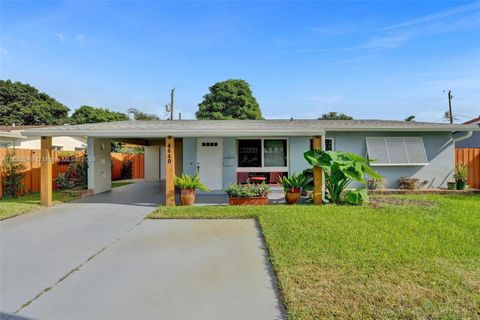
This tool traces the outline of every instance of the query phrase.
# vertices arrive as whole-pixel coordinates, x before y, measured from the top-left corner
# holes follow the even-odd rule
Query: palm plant
[[[176,176],[174,180],[175,186],[181,189],[188,190],[196,190],[196,189],[204,191],[209,191],[209,189],[202,183],[201,182],[198,175],[192,176],[187,175],[183,173],[180,177]]]
[[[300,192],[303,187],[308,183],[309,178],[301,173],[297,174],[293,174],[289,176],[282,176],[278,177],[277,181],[283,188],[285,192],[291,191],[294,192]]]

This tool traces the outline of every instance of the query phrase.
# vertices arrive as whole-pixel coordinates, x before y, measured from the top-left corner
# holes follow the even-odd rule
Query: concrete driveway
[[[142,218],[163,201],[161,183],[143,182],[115,189],[110,192],[0,222],[0,317],[15,319],[250,319],[283,319],[283,311],[278,299],[275,283],[265,252],[263,242],[254,220],[146,220]]]

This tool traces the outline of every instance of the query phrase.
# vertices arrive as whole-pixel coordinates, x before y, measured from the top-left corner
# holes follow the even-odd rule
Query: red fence
[[[455,158],[456,160],[456,164],[465,164],[468,168],[468,183],[471,188],[480,188],[480,148],[456,148],[456,154]]]
[[[23,163],[25,167],[22,183],[24,188],[24,193],[40,192],[40,171],[41,161],[40,150],[22,149],[14,149],[0,148],[0,199],[3,195],[2,188],[3,186],[1,174],[1,170],[2,162],[6,155],[8,150],[15,150],[15,158]],[[128,160],[132,160],[132,179],[144,179],[144,154],[130,154],[112,153],[112,180],[116,180],[121,179],[121,174],[122,162]],[[53,159],[55,159],[52,170],[52,179],[53,187],[56,187],[54,182],[59,173],[65,173],[70,163],[60,160],[68,156],[78,156],[84,154],[80,152],[53,151]]]

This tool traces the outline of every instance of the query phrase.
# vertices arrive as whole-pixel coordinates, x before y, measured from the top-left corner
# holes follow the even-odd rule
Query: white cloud
[[[84,44],[86,40],[86,36],[84,36],[84,35],[80,33],[80,34],[77,35],[75,39],[79,42],[79,43]]]
[[[403,22],[398,24],[385,27],[383,30],[390,30],[406,28],[428,23],[438,21],[452,16],[461,14],[466,13],[480,9],[480,2],[476,2],[467,5],[455,7],[447,10],[427,15],[411,20]]]
[[[56,33],[55,36],[60,40],[58,41],[64,42],[64,34],[62,33]]]

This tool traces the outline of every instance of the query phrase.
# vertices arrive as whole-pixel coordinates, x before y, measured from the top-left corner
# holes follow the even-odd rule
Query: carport
[[[26,130],[22,134],[29,136],[41,136],[41,203],[49,207],[52,203],[52,136],[83,136],[88,138],[88,189],[95,194],[111,190],[111,175],[110,142],[115,141],[145,146],[145,180],[158,180],[163,171],[165,182],[165,206],[175,206],[175,193],[174,180],[175,174],[185,173],[191,175],[200,174],[202,179],[207,179],[213,176],[222,180],[216,182],[211,190],[222,190],[227,184],[236,182],[238,171],[238,141],[248,139],[261,140],[263,149],[263,140],[276,141],[282,139],[289,142],[285,149],[285,159],[291,159],[281,167],[274,166],[273,170],[283,170],[289,174],[299,171],[298,162],[303,160],[303,152],[309,148],[308,141],[314,149],[323,149],[325,142],[323,138],[325,133],[316,121],[300,120],[257,120],[253,121],[243,120],[216,121],[206,120],[180,120],[138,121],[127,121],[73,125],[67,125]],[[323,174],[321,168],[314,168],[314,186],[313,199],[315,204],[321,204],[324,196],[323,185]],[[203,159],[199,161],[199,155],[203,155]],[[263,154],[261,162],[263,168]]]

